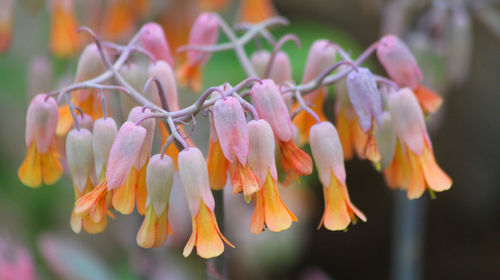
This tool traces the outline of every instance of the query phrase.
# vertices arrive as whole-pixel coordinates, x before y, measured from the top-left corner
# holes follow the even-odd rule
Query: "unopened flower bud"
[[[140,152],[134,165],[137,170],[140,170],[146,163],[150,156],[154,135],[155,125],[155,121],[153,118],[149,118],[149,119],[142,121],[140,125],[146,129],[146,136],[143,142]],[[128,117],[128,121],[137,122],[151,115],[151,111],[149,109],[143,110],[143,108],[138,106],[133,108],[130,113]]]
[[[81,128],[85,128],[90,131],[94,130],[93,129],[94,121],[91,116],[87,115],[88,114],[85,114],[81,115],[77,115],[78,120]]]
[[[159,79],[163,88],[169,107],[170,111],[175,111],[179,110],[178,95],[176,83],[175,76],[171,67],[166,62],[162,61],[158,61],[149,67],[148,73],[149,77],[155,77]],[[155,94],[153,95],[156,103],[159,104],[159,93],[155,85],[154,90]]]
[[[105,119],[101,118],[101,119],[96,120],[93,130],[93,150],[95,161],[95,171],[97,176],[99,177],[104,168],[107,164],[111,148],[117,135],[117,126],[115,121],[112,118],[108,117]]]
[[[305,83],[309,82],[315,78],[330,67],[335,62],[336,56],[336,51],[333,45],[327,40],[322,39],[314,42],[310,49],[307,60],[303,81]]]
[[[222,150],[227,160],[234,162],[234,155],[241,164],[245,165],[246,163],[249,147],[249,143],[247,125],[242,106],[236,98],[232,97],[225,97],[227,98],[217,100],[213,108],[213,117],[215,126]]]
[[[404,88],[396,92],[392,93],[389,97],[388,103],[389,109],[397,135],[415,154],[420,154],[424,146],[424,140],[429,140],[423,138],[428,138],[423,113],[413,92],[408,88]]]
[[[264,78],[265,72],[271,56],[270,52],[266,50],[259,50],[252,54],[250,60],[255,71],[258,77],[263,78]]]
[[[197,214],[200,207],[200,201],[203,201],[210,210],[213,210],[215,206],[215,202],[209,186],[208,171],[204,157],[200,150],[196,148],[183,149],[179,154],[178,159],[179,171],[182,182],[184,186],[188,202],[188,206],[193,217]]]
[[[161,26],[153,22],[149,22],[144,25],[141,29],[141,42],[144,48],[148,51],[153,54],[156,60],[161,60],[165,61],[172,67],[176,66],[170,51],[168,43],[163,30]]]
[[[103,72],[105,68],[101,57],[96,45],[93,43],[86,46],[79,59],[75,79],[76,83],[91,79],[97,76]],[[86,100],[93,90],[94,89],[82,89],[77,91],[76,97],[79,102]]]
[[[388,112],[383,112],[381,119],[381,125],[375,125],[375,136],[378,150],[380,154],[381,158],[380,164],[380,168],[383,169],[387,168],[391,163],[393,159],[395,151],[396,141],[397,141],[395,128],[394,127],[391,116]]]
[[[199,15],[196,19],[192,26],[189,36],[189,45],[212,45],[216,43],[218,39],[218,24],[216,16],[212,13],[206,12]],[[203,52],[198,51],[190,50],[187,53],[187,58],[189,63],[203,65],[209,58],[211,54]]]
[[[275,144],[273,132],[271,127],[266,121],[261,119],[262,120],[253,120],[248,123],[249,143],[248,163],[250,168],[261,182],[261,186],[265,182],[269,172],[272,176],[274,180],[277,180],[277,173],[275,161]]]
[[[66,157],[68,166],[74,183],[79,192],[82,194],[86,187],[87,181],[91,178],[95,180],[94,170],[93,143],[93,138],[92,133],[88,130],[84,128],[78,130],[73,128],[68,134],[66,140]]]
[[[288,56],[285,52],[279,51],[275,56],[273,64],[270,69],[269,78],[275,82],[276,84],[280,84],[284,82],[292,80],[291,65],[290,60]],[[271,53],[265,50],[261,50],[254,53],[251,57],[251,62],[256,72],[258,77],[265,78],[264,75],[271,57]]]
[[[346,176],[344,162],[343,151],[337,131],[333,125],[329,122],[324,122],[313,125],[310,131],[310,144],[313,157],[315,161],[321,183],[325,186],[330,186],[332,170],[340,183],[345,183]]]
[[[144,86],[148,78],[147,71],[148,67],[146,63],[135,62],[131,61],[122,66],[119,72],[122,76],[129,84],[133,88],[140,93],[144,94],[145,98],[151,99],[151,92],[153,92],[149,90],[143,93]],[[132,108],[136,106],[135,102],[129,98],[120,98],[121,105],[122,111],[124,115],[128,115]]]
[[[251,94],[252,98],[259,116],[270,124],[276,136],[282,141],[286,142],[293,138],[293,127],[287,107],[276,84],[272,80],[268,79],[262,82],[262,84],[256,84],[252,87]]]
[[[161,156],[160,154],[156,154],[149,160],[146,173],[146,182],[148,193],[148,199],[147,206],[151,203],[158,217],[160,217],[167,206],[169,200],[171,189],[173,184],[174,168],[172,159],[168,156]]]
[[[359,71],[353,71],[348,74],[346,82],[350,100],[358,117],[361,126],[365,132],[372,128],[373,119],[375,119],[378,124],[381,124],[381,119],[382,107],[380,93],[378,90],[376,82],[369,69],[365,68],[359,68]]]
[[[129,173],[135,162],[136,162],[146,137],[147,131],[143,126],[134,124],[134,122],[128,121],[122,125],[112,146],[109,156],[108,163],[106,169],[107,188],[110,190],[120,187],[125,181]]]
[[[407,86],[414,90],[418,88],[423,77],[415,58],[405,43],[396,36],[394,35],[387,35],[380,39],[380,43],[377,49],[377,56],[379,60],[392,80],[393,80],[400,86]]]
[[[55,135],[58,119],[58,110],[56,102],[53,97],[48,97],[44,94],[38,94],[32,101],[27,111],[26,124],[26,145],[29,146],[34,139],[38,150],[42,154],[46,153],[49,149],[51,143]]]

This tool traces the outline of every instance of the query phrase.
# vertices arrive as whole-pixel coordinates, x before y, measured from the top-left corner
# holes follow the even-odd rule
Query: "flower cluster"
[[[239,39],[222,19],[214,13],[202,13],[194,22],[189,37],[189,44],[182,49],[188,52],[186,62],[177,68],[161,26],[147,22],[126,46],[101,41],[90,29],[83,29],[92,35],[94,42],[86,47],[80,58],[74,85],[50,93],[37,95],[29,106],[26,121],[26,144],[29,151],[17,174],[24,184],[33,187],[55,183],[63,173],[63,163],[67,166],[73,181],[76,201],[71,218],[71,228],[78,234],[82,228],[89,233],[102,233],[114,211],[127,215],[135,210],[145,218],[137,234],[137,244],[145,248],[162,246],[169,235],[176,233],[169,223],[170,193],[176,171],[184,188],[192,222],[192,233],[182,253],[187,257],[196,246],[197,254],[204,258],[216,257],[224,251],[224,243],[233,246],[222,234],[214,211],[217,206],[212,192],[231,187],[234,195],[240,195],[255,207],[250,223],[250,232],[258,234],[267,229],[276,232],[288,229],[297,218],[280,197],[279,189],[303,176],[312,175],[314,162],[323,188],[325,205],[320,225],[329,230],[344,230],[359,219],[366,222],[366,217],[351,201],[347,187],[344,161],[355,156],[372,161],[378,169],[382,169],[388,185],[406,190],[410,199],[419,198],[426,191],[444,191],[451,187],[451,180],[437,165],[423,115],[436,111],[441,103],[439,96],[422,86],[422,76],[415,59],[404,43],[393,35],[385,36],[371,46],[354,62],[340,46],[326,40],[317,40],[310,48],[302,83],[296,86],[291,79],[291,64],[287,54],[278,50],[291,35],[277,42],[272,53],[260,50],[248,58],[242,46],[272,24],[283,23],[283,18],[273,18],[251,26]],[[234,87],[227,83],[207,89],[192,105],[181,109],[178,103],[177,82],[199,93],[201,69],[213,51],[234,49],[248,78]],[[195,118],[202,110],[210,120],[210,132],[207,159],[190,138],[185,128],[188,121],[195,128]],[[121,111],[129,117],[120,125],[106,112],[109,106],[105,91],[119,90],[133,103],[122,103]],[[327,86],[336,83],[336,126],[327,120],[323,110],[327,96]],[[362,62],[375,51],[390,79],[375,75],[367,68],[361,67]],[[147,70],[135,65],[130,53],[135,51],[143,54],[150,59]],[[161,130],[162,147],[157,154],[152,155],[156,126]],[[231,41],[217,46],[219,26]],[[133,78],[145,72],[150,77],[144,85]],[[311,146],[312,157],[301,148],[307,143]],[[147,89],[152,82],[155,88],[149,94]],[[113,76],[118,85],[108,83]],[[277,174],[283,174],[285,179],[280,181]],[[344,59],[336,62],[337,53]],[[64,97],[66,102],[57,106]],[[136,91],[143,86],[143,92]]]

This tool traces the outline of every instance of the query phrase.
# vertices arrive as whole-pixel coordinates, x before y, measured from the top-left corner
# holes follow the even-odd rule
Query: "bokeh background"
[[[368,217],[368,222],[352,226],[345,232],[331,232],[324,229],[316,230],[323,208],[321,188],[315,176],[303,179],[303,184],[282,188],[283,199],[300,220],[290,230],[280,233],[265,232],[257,236],[247,231],[252,207],[226,193],[225,235],[238,247],[224,252],[229,279],[500,279],[500,81],[500,9],[498,1],[342,0],[275,0],[276,12],[290,20],[290,26],[271,29],[277,37],[290,32],[298,35],[302,42],[300,50],[290,43],[284,47],[292,61],[294,78],[300,82],[308,49],[314,40],[324,38],[337,42],[355,56],[385,33],[398,33],[417,54],[427,84],[445,96],[444,107],[429,121],[436,157],[440,165],[455,180],[452,189],[432,200],[426,195],[417,201],[407,201],[404,194],[387,188],[381,175],[367,161],[353,160],[346,163],[348,183],[352,200]],[[163,248],[144,250],[135,245],[135,236],[142,220],[138,215],[120,216],[110,223],[106,232],[97,235],[74,234],[68,224],[74,200],[72,183],[67,176],[54,185],[33,189],[23,186],[17,178],[17,170],[26,152],[24,141],[25,113],[30,97],[34,94],[28,73],[33,59],[44,55],[52,66],[53,78],[48,84],[52,90],[68,83],[75,71],[77,54],[69,60],[51,57],[48,49],[49,17],[45,1],[20,0],[15,4],[11,49],[0,56],[0,244],[0,254],[5,246],[21,246],[31,254],[38,279],[200,279],[206,278],[205,262],[194,255],[185,260],[180,253],[190,232],[190,221],[181,188],[175,185],[172,197],[174,211],[170,214],[175,234]],[[204,71],[204,86],[215,85],[228,81],[235,84],[245,78],[231,51],[215,54]],[[235,20],[239,3],[235,0],[219,12],[231,23]],[[195,136],[196,143],[206,148],[207,126],[201,118]],[[334,113],[334,87],[324,108],[331,119]],[[197,97],[191,93],[181,89],[181,104],[187,105]],[[146,18],[164,22],[166,15],[153,10]],[[378,73],[385,74],[374,58],[366,63]],[[175,1],[167,1],[158,7],[167,7]]]

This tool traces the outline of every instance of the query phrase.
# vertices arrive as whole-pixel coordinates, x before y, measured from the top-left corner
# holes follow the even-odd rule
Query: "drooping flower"
[[[63,171],[61,163],[59,161],[60,156],[56,148],[55,133],[58,121],[57,106],[56,102],[53,98],[43,94],[38,94],[32,101],[27,111],[26,124],[26,143],[28,150],[26,157],[23,162],[18,171],[18,176],[22,183],[31,187],[39,187],[43,183],[47,185],[55,183],[60,177]]]
[[[113,191],[112,200],[113,207],[115,209],[123,214],[129,214],[133,211],[135,203],[137,206],[137,210],[139,214],[144,215],[146,211],[147,188],[146,183],[146,174],[147,164],[150,157],[155,127],[155,119],[148,119],[141,122],[140,125],[146,129],[146,135],[141,147],[140,151],[135,160],[126,180],[121,186]],[[147,117],[150,113],[150,109],[143,110],[143,107],[136,107],[131,110],[128,119],[128,121],[136,123]]]
[[[98,182],[95,174],[93,146],[93,134],[88,130],[83,128],[79,130],[73,128],[68,134],[66,140],[66,157],[68,165],[73,181],[75,193],[75,200],[90,192]],[[105,216],[97,215],[89,215],[90,213],[83,215],[75,214],[74,208],[71,217],[71,227],[74,232],[77,233],[81,232],[82,224],[86,232],[94,234],[101,232],[107,227],[107,220]]]
[[[360,158],[366,158],[375,163],[380,162],[380,155],[378,151],[374,133],[375,129],[375,122],[380,125],[381,124],[382,106],[380,92],[379,92],[374,78],[369,69],[365,68],[359,68],[358,71],[351,71],[346,78],[346,84],[350,101],[356,114],[356,118],[354,121],[354,125],[359,125],[366,137],[362,136],[358,138],[366,138],[366,142],[362,143]],[[354,139],[355,142],[362,139]],[[357,142],[355,146],[359,145]]]
[[[239,15],[239,22],[254,23],[258,23],[269,18],[273,17],[276,13],[272,4],[272,0],[242,0],[240,4],[238,15]]]
[[[313,126],[310,131],[310,143],[312,152],[318,171],[319,179],[323,186],[325,201],[325,210],[319,226],[323,225],[328,229],[333,231],[338,230],[344,230],[352,221],[356,221],[356,216],[363,221],[366,221],[364,214],[356,208],[350,200],[345,180],[346,178],[342,148],[336,129],[330,122],[322,122]]]
[[[123,184],[127,181],[133,167],[138,158],[146,138],[147,131],[142,125],[137,125],[133,122],[127,121],[121,127],[111,148],[106,169],[106,178],[99,183],[99,185],[76,201],[74,210],[77,215],[91,215],[97,217],[104,217],[109,203],[111,199],[111,194],[113,190],[123,187]],[[96,218],[93,220],[100,220]]]
[[[433,191],[444,191],[449,189],[452,185],[452,181],[436,162],[433,151],[431,142],[425,125],[424,116],[417,99],[410,88],[404,88],[391,94],[390,93],[388,101],[389,109],[399,141],[398,142],[393,160],[390,166],[385,170],[385,174],[388,184],[393,187],[398,186],[409,191],[407,195],[409,199],[419,198],[427,188]]]
[[[50,3],[51,29],[50,36],[50,48],[53,54],[60,57],[69,57],[75,52],[76,52],[79,46],[79,38],[77,32],[78,25],[74,10],[74,0],[51,0]]]
[[[273,65],[271,66],[268,78],[272,80],[277,84],[280,84],[292,80],[292,72],[290,59],[286,53],[282,51],[279,51],[274,59]],[[256,72],[258,77],[265,78],[265,72],[267,68],[271,58],[271,52],[264,50],[260,50],[252,54],[251,58],[251,62]]]
[[[132,61],[128,61],[126,64],[121,67],[119,73],[127,83],[139,93],[143,95],[146,98],[150,100],[152,99],[152,90],[143,91],[146,82],[148,78],[148,64],[144,63]],[[127,116],[133,108],[138,105],[131,99],[129,98],[120,98],[122,114]]]
[[[95,44],[88,44],[80,56],[77,68],[75,80],[76,83],[85,81],[92,78],[96,77],[103,72],[105,68],[97,48]],[[94,120],[103,117],[103,113],[101,99],[98,95],[98,91],[95,89],[81,89],[76,91],[72,94],[71,101]],[[61,136],[66,135],[73,125],[73,119],[67,104],[60,106],[59,111],[59,121],[57,129],[57,135]]]
[[[381,124],[379,125],[376,124],[375,131],[375,135],[377,146],[380,156],[380,163],[377,167],[378,170],[387,168],[391,164],[395,154],[397,138],[395,128],[390,113],[386,111],[382,115],[381,120]]]
[[[422,83],[423,76],[415,58],[405,43],[395,35],[387,35],[380,39],[380,43],[377,49],[377,56],[379,60],[392,80],[394,80],[400,87],[408,87],[413,91],[425,113],[433,113],[438,110],[442,103],[442,98],[437,94],[423,86]]]
[[[214,123],[217,134],[224,157],[230,162],[231,182],[233,186],[233,194],[243,191],[244,196],[249,196],[259,190],[259,185],[257,179],[248,166],[247,162],[247,158],[249,150],[249,145],[248,130],[243,108],[236,98],[232,97],[218,99],[213,107],[213,113]]]
[[[308,175],[312,173],[312,160],[310,156],[296,145],[293,138],[293,126],[286,106],[278,88],[272,80],[263,80],[262,84],[255,84],[252,88],[251,95],[257,111],[260,117],[269,123],[277,139],[280,148],[281,156],[281,163],[286,173],[291,177]]]
[[[110,152],[115,139],[117,135],[117,125],[113,118],[108,117],[96,120],[94,125],[93,132],[93,151],[95,162],[95,173],[100,182],[105,176],[106,168],[108,161]]]
[[[277,185],[277,172],[275,162],[275,144],[273,132],[271,126],[263,119],[257,121],[253,120],[248,123],[249,143],[249,150],[248,161],[250,168],[259,180],[260,189],[255,195],[255,208],[250,227],[252,233],[257,234],[263,231],[266,226],[270,231],[278,232],[287,229],[291,226],[292,222],[297,220],[293,213],[288,209],[281,199]]]
[[[197,250],[197,254],[203,258],[210,258],[218,256],[224,252],[224,245],[222,240],[232,247],[234,247],[220,232],[214,212],[215,202],[209,186],[208,173],[207,167],[201,151],[196,148],[188,148],[180,151],[178,160],[180,177],[185,189],[188,205],[192,219],[192,233],[184,249],[183,256],[188,257],[196,245]]]
[[[162,60],[168,63],[171,67],[175,67],[175,63],[173,58],[165,35],[161,26],[153,22],[149,22],[144,25],[141,29],[141,42],[144,48],[148,51],[154,56],[157,61]]]
[[[105,13],[103,17],[103,24],[102,31],[105,37],[110,40],[114,41],[122,39],[131,34],[134,28],[136,19],[134,13],[135,8],[131,0],[111,0],[106,2],[107,5]]]
[[[201,75],[201,67],[206,63],[210,56],[210,53],[191,50],[187,51],[187,62],[180,68],[178,73],[179,83],[184,86],[189,85],[190,89],[195,92],[199,92],[201,89],[202,76]],[[218,39],[218,21],[215,15],[207,12],[199,15],[193,24],[193,25],[189,34],[189,38],[188,45],[212,45],[216,43]]]
[[[334,63],[336,58],[336,51],[333,45],[328,40],[317,40],[312,45],[308,55],[305,71],[303,79],[303,83],[309,82],[318,76]],[[316,123],[316,119],[306,112],[302,110],[295,117],[293,121],[298,130],[299,139],[299,144],[302,145],[308,142],[309,132],[310,128]],[[304,96],[304,101],[311,104],[310,106],[313,111],[317,114],[321,121],[325,121],[326,119],[323,111],[323,107],[326,97],[327,92],[325,87],[320,87],[320,88]],[[293,112],[299,108],[299,104],[295,104],[293,107]]]
[[[172,159],[168,156],[163,156],[157,153],[149,160],[146,173],[146,181],[148,193],[147,200],[147,209],[145,217],[137,235],[137,244],[143,248],[158,247],[162,246],[167,239],[168,235],[172,233],[168,218],[169,200],[171,190],[173,184],[174,168]]]
[[[11,44],[11,38],[14,6],[15,2],[12,0],[5,0],[0,2],[0,54],[7,51]]]
[[[207,159],[207,165],[210,185],[211,189],[216,190],[222,190],[226,184],[228,175],[228,171],[230,162],[226,159],[222,150],[220,142],[217,133],[212,115],[210,115],[209,118],[210,127],[209,144]],[[211,97],[215,96],[213,93]]]
[[[346,82],[346,78],[345,78],[338,81],[335,86],[336,91],[335,118],[335,122],[339,137],[342,145],[344,158],[347,160],[352,159],[354,155],[354,151],[356,151],[357,156],[361,158],[363,154],[363,149],[367,140],[367,136],[360,127],[356,114],[349,98]],[[341,66],[338,71],[343,71],[346,66]]]

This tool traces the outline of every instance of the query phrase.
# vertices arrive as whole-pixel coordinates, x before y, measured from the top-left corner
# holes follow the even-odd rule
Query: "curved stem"
[[[264,76],[265,78],[269,78],[272,67],[273,64],[278,53],[286,42],[291,41],[289,40],[294,41],[298,49],[299,47],[300,49],[301,45],[300,39],[295,35],[293,34],[287,34],[282,37],[279,40],[274,46],[273,50],[265,71]]]

